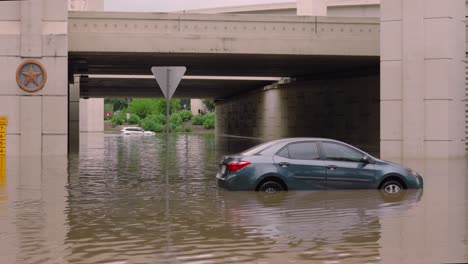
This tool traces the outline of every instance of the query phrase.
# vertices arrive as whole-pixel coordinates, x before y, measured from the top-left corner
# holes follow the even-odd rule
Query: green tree
[[[131,103],[129,109],[130,113],[138,115],[140,119],[144,119],[148,116],[154,114],[161,114],[166,115],[166,99],[134,99]],[[180,99],[174,99],[170,101],[170,113],[174,113],[180,111]]]
[[[113,109],[113,111],[118,111],[129,107],[128,104],[128,100],[124,98],[106,98],[104,101],[105,104],[109,104],[112,105]]]
[[[213,112],[215,111],[215,107],[214,100],[212,99],[203,99],[202,102],[209,112]]]

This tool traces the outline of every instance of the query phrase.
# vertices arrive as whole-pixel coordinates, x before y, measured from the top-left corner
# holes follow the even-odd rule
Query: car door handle
[[[281,162],[277,164],[280,166],[283,167],[287,167],[291,164],[287,162]]]
[[[328,165],[325,167],[329,170],[333,171],[337,169],[338,167],[334,165]]]

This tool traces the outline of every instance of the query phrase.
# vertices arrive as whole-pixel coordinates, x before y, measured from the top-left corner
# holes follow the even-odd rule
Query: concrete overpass
[[[81,73],[95,75],[104,74],[151,75],[150,68],[156,65],[184,65],[188,67],[187,75],[206,76],[265,76],[307,78],[318,78],[352,72],[378,72],[379,36],[379,20],[368,18],[286,17],[276,17],[268,15],[253,16],[231,15],[161,14],[88,12],[69,12],[69,65],[70,74]],[[81,97],[141,96],[160,96],[159,90],[154,89],[154,81],[139,79],[128,80],[105,78],[106,79],[92,78],[83,81]],[[184,97],[208,97],[221,98],[235,94],[242,90],[263,87],[265,83],[243,82],[212,80],[204,81],[199,79],[195,82],[183,81],[175,96]],[[229,91],[220,88],[229,86]],[[134,89],[124,89],[130,86]]]

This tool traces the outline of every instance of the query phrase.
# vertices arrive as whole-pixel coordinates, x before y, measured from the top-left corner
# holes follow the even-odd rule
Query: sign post
[[[174,94],[180,82],[186,71],[186,67],[182,66],[175,66],[171,67],[152,67],[151,70],[166,99],[166,130],[169,134],[169,123],[170,117],[169,119],[170,100]]]

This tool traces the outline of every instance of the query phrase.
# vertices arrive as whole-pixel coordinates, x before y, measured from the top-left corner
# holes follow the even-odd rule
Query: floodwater
[[[377,190],[339,191],[305,191],[268,195],[251,192],[230,192],[216,189],[215,173],[221,156],[241,150],[259,142],[249,140],[220,138],[210,134],[170,135],[168,152],[164,136],[146,137],[92,134],[84,134],[81,139],[81,153],[72,157],[7,158],[6,184],[0,185],[0,263],[194,263],[452,263],[468,261],[468,160],[427,160],[397,161],[417,168],[425,179],[425,191],[407,191],[403,199],[387,200]]]

